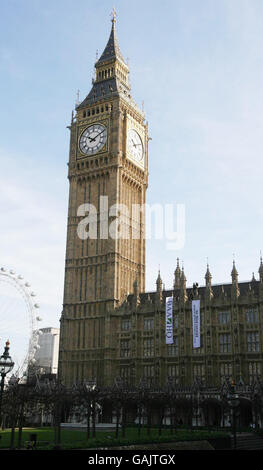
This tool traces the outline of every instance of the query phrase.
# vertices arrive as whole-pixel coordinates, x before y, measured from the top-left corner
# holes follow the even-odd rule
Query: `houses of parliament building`
[[[112,385],[116,377],[123,377],[130,384],[137,385],[143,379],[152,386],[163,386],[168,379],[178,386],[188,387],[197,379],[208,386],[220,387],[226,379],[240,383],[249,384],[262,377],[263,367],[263,264],[261,258],[257,280],[253,274],[251,282],[239,282],[237,269],[234,262],[229,274],[229,282],[223,285],[213,285],[209,265],[204,276],[206,284],[202,287],[187,287],[185,273],[178,259],[175,263],[173,289],[165,291],[159,272],[155,292],[145,292],[145,215],[141,211],[135,221],[131,210],[133,204],[141,205],[145,204],[148,181],[148,129],[144,113],[134,102],[131,93],[129,78],[129,68],[121,53],[116,36],[116,21],[113,15],[110,37],[102,54],[95,64],[96,76],[93,80],[91,90],[83,101],[77,105],[70,126],[70,144],[68,170],[69,186],[69,197],[63,309],[61,317],[59,364],[59,379],[66,385],[93,380],[100,386]],[[127,233],[136,232],[136,236],[128,238],[106,236],[104,223],[107,217],[115,234],[117,229],[114,223],[120,204],[128,208],[128,214],[123,220]],[[194,348],[192,340],[192,300],[200,300],[200,347]],[[173,342],[166,345],[165,332],[165,306],[167,297],[173,297]],[[98,210],[85,226],[84,221],[88,214],[87,208],[94,207]]]

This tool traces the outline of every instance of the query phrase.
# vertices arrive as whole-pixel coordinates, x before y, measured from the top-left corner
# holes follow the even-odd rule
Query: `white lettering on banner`
[[[193,338],[193,348],[200,348],[200,300],[193,300],[192,303],[192,320]]]
[[[173,344],[173,297],[167,297],[166,300],[166,344]]]

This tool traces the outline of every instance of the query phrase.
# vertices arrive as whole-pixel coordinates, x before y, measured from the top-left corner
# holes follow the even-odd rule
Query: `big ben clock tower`
[[[115,27],[116,20],[114,12],[112,20],[112,28],[108,42],[101,56],[95,64],[96,74],[91,90],[84,100],[78,105],[70,126],[70,142],[68,178],[70,182],[63,310],[61,320],[59,367],[59,375],[62,382],[69,384],[94,377],[101,383],[106,383],[105,377],[110,355],[110,328],[108,319],[111,312],[123,302],[128,293],[132,292],[136,281],[138,291],[143,292],[145,288],[145,242],[144,231],[145,227],[144,212],[137,209],[144,206],[148,176],[148,131],[143,112],[139,109],[132,99],[129,81],[129,68],[122,55],[117,41]],[[96,356],[96,362],[90,360]]]

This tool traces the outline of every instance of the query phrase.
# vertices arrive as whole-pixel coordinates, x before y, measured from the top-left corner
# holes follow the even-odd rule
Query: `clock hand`
[[[133,139],[131,139],[132,142],[134,147],[141,146],[142,144],[141,143],[137,144],[134,143]]]
[[[104,132],[104,128],[102,131],[93,138],[90,138],[90,142],[95,141],[98,136],[102,133]]]

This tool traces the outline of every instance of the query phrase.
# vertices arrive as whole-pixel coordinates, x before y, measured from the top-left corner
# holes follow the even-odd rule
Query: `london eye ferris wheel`
[[[29,282],[25,281],[22,275],[18,275],[12,270],[1,267],[0,270],[0,347],[2,350],[6,340],[10,340],[10,352],[15,363],[13,372],[16,377],[21,378],[26,375],[30,365],[34,365],[35,361],[35,353],[39,347],[38,340],[42,332],[38,327],[39,323],[41,319],[38,314],[39,305],[36,301],[36,295],[32,290]]]

